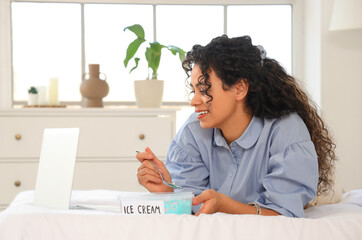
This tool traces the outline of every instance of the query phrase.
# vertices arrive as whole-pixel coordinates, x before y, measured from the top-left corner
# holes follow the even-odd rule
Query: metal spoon
[[[161,177],[163,184],[165,184],[167,186],[171,187],[175,189],[182,189],[182,187],[175,184],[171,182],[165,180],[159,169],[156,165],[152,160],[149,160],[153,166],[154,166]],[[136,151],[136,153],[139,153],[139,151]]]

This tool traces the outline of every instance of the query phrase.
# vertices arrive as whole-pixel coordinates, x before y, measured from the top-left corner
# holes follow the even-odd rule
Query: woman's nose
[[[192,98],[190,102],[191,107],[192,106],[196,106],[200,104],[201,102],[199,95],[200,94],[195,93]]]

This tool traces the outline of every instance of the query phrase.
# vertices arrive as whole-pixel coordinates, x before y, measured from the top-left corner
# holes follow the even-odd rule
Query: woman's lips
[[[199,120],[204,117],[208,114],[208,111],[201,111],[196,113],[199,115],[197,117]]]

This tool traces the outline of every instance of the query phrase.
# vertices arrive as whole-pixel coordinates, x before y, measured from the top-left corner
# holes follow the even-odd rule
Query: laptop
[[[44,131],[41,149],[35,189],[34,205],[54,209],[64,210],[73,209],[83,209],[109,211],[115,211],[120,212],[120,207],[112,206],[90,205],[70,205],[73,180],[79,139],[80,129],[78,128],[46,128]]]

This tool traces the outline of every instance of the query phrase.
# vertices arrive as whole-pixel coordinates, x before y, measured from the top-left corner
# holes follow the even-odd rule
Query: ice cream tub
[[[136,193],[126,193],[119,195],[118,199],[119,199],[121,206],[121,210],[122,214],[129,215],[152,215],[175,214],[191,214],[192,203],[192,199],[195,195],[191,192],[184,192],[162,193],[142,193],[138,192]]]

